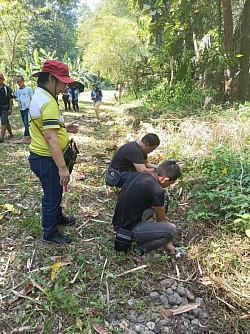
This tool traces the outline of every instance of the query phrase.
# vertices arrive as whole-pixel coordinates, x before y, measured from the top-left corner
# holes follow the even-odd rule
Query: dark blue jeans
[[[58,168],[55,163],[51,157],[40,156],[31,152],[29,157],[29,161],[31,169],[36,175],[40,180],[43,189],[42,210],[42,225],[43,231],[45,236],[56,231],[57,227],[56,221],[62,214],[62,209],[60,205],[62,198],[62,187],[60,184],[60,179],[59,175]]]
[[[25,127],[24,136],[30,136],[29,129],[29,110],[28,108],[24,110],[20,110],[21,115],[24,126]]]

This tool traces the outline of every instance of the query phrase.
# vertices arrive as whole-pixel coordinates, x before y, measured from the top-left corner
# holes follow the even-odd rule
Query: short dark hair
[[[162,163],[156,168],[156,172],[159,176],[163,176],[168,177],[170,181],[174,181],[182,175],[181,171],[179,166],[174,159],[171,159]]]
[[[49,75],[51,75],[51,78],[56,81],[59,81],[54,75],[48,72],[40,72],[38,76],[37,83],[38,85],[42,85],[46,84],[49,80]]]
[[[152,133],[149,133],[145,135],[141,140],[144,144],[149,144],[150,147],[157,146],[160,144],[160,140],[158,136],[156,134]]]
[[[40,72],[38,76],[37,82],[38,86],[39,84],[43,85],[47,83],[49,81],[49,77],[50,73],[46,72]]]
[[[17,74],[16,79],[19,79],[24,80],[24,77],[22,75],[18,75]]]

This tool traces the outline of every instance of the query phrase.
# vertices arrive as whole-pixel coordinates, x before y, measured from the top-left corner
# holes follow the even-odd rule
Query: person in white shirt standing
[[[18,75],[16,78],[16,81],[19,87],[16,89],[15,96],[16,97],[18,101],[18,105],[21,115],[24,126],[24,136],[20,141],[19,139],[18,143],[24,143],[29,144],[31,140],[30,134],[29,131],[29,109],[31,100],[33,93],[32,89],[29,87],[25,85],[25,81],[22,75]]]

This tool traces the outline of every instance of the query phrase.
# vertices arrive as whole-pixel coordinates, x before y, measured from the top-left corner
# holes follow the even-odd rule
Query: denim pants
[[[36,175],[40,180],[43,189],[42,210],[42,225],[43,231],[45,236],[56,231],[57,227],[56,221],[62,214],[62,209],[60,205],[62,198],[62,187],[60,184],[60,179],[59,175],[58,168],[55,163],[51,157],[40,156],[31,152],[29,158],[30,168]]]
[[[10,106],[9,105],[2,107],[0,105],[0,113],[1,121],[1,125],[6,125],[8,122],[8,114],[9,108]]]
[[[24,126],[25,127],[24,134],[25,138],[26,136],[30,136],[29,129],[29,110],[28,108],[24,110],[20,110],[21,115]]]
[[[152,250],[160,248],[164,246],[174,239],[176,232],[176,227],[173,223],[167,222],[163,222],[149,221],[143,220],[137,224],[132,230],[133,234],[133,239],[137,244],[138,248],[142,251],[146,252],[150,252]]]

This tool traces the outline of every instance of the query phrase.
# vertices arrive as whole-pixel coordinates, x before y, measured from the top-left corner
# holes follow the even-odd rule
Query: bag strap
[[[122,217],[121,221],[122,225],[123,228],[126,226],[122,224],[124,223],[123,217],[124,209],[125,200],[127,193],[131,186],[141,175],[141,173],[138,173],[138,174],[129,185],[127,189],[126,190],[123,200],[122,209],[122,214],[121,218]]]

